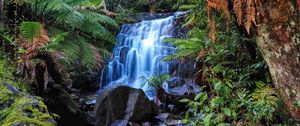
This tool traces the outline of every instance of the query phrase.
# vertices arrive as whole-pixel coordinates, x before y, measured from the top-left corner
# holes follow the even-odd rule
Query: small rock
[[[110,125],[113,126],[127,126],[128,122],[127,120],[116,120]]]
[[[95,118],[95,114],[94,116],[93,112],[89,111],[87,112],[85,112],[83,116],[85,121],[89,124],[91,125],[95,125],[95,120],[96,122]]]

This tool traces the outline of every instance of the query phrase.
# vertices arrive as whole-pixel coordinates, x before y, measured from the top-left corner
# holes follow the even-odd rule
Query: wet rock
[[[126,120],[118,120],[114,121],[111,125],[112,126],[127,126],[128,123],[130,123]]]
[[[159,125],[174,126],[183,126],[183,124],[179,121],[183,119],[183,117],[181,117],[175,116],[169,113],[160,113],[154,118],[156,118],[158,123],[159,123]]]
[[[184,79],[180,77],[171,77],[173,78],[169,78],[166,85],[165,84],[164,88],[166,91],[168,93],[172,95],[178,95],[180,96],[194,94],[198,94],[200,91],[200,87],[196,84],[194,80],[190,79]]]
[[[42,95],[45,100],[45,102],[51,112],[58,114],[60,117],[57,121],[59,125],[69,126],[75,125],[86,126],[88,125],[81,116],[80,110],[78,104],[72,99],[75,97],[79,97],[75,95],[76,96],[71,96],[75,94],[70,95],[65,89],[58,84],[53,84],[53,86],[50,86],[47,91],[46,94]],[[74,98],[76,99],[78,99],[78,98]]]
[[[84,120],[90,125],[95,125],[95,121],[96,122],[94,113],[91,111],[86,111],[88,112],[84,112],[83,115]]]
[[[73,82],[72,84],[73,88],[80,89],[83,91],[89,91],[94,90],[99,88],[100,78],[100,74],[101,72],[96,70],[94,71],[86,71],[82,73],[80,73],[74,72],[72,76],[71,75]]]
[[[101,126],[108,126],[114,123],[118,120],[126,120],[132,122],[137,122],[146,121],[152,117],[157,113],[157,110],[153,102],[148,99],[144,92],[140,89],[136,89],[126,86],[115,86],[103,90],[101,91],[99,96],[98,96],[96,105],[94,109],[95,116],[96,120],[96,124],[94,125]]]
[[[87,100],[82,99],[84,100],[82,100],[83,104],[82,103],[81,109],[83,114],[83,118],[87,123],[91,125],[95,125],[96,120],[95,119],[95,114],[93,112],[94,107],[96,103],[96,96],[92,95],[94,96],[87,96]]]

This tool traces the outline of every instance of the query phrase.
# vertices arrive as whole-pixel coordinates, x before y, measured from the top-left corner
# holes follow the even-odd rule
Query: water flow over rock
[[[106,76],[102,76],[102,82],[106,82],[106,85],[111,85],[115,84],[124,83],[132,87],[137,88],[141,88],[146,92],[149,97],[151,97],[151,92],[147,91],[149,88],[148,86],[143,84],[144,82],[143,78],[148,78],[154,75],[164,74],[169,72],[169,63],[162,61],[165,56],[171,55],[174,51],[174,47],[163,42],[164,39],[172,37],[174,34],[174,20],[175,16],[170,16],[165,18],[153,20],[148,20],[133,24],[127,24],[123,25],[119,34],[117,38],[118,40],[117,44],[113,50],[114,58],[108,65]]]

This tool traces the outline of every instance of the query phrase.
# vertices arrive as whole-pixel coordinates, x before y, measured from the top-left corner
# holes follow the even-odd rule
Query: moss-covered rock
[[[14,77],[13,72],[15,69],[13,65],[10,62],[6,56],[0,53],[0,126],[55,126],[56,123],[53,118],[55,115],[49,113],[47,108],[40,97],[32,96],[28,93],[29,91],[29,87],[27,83],[23,80],[19,78]]]
[[[40,97],[32,96],[26,94],[21,92],[15,87],[9,84],[3,84],[3,82],[0,86],[0,125],[3,126],[13,126],[11,125],[18,126],[28,125],[37,126],[53,126],[57,125],[53,118],[48,111],[47,108]]]

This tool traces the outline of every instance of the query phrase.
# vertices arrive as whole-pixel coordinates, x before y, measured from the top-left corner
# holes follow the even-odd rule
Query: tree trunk
[[[284,101],[287,108],[292,116],[296,119],[300,120],[300,29],[300,16],[296,5],[292,1],[294,0],[269,0],[264,3],[258,8],[258,12],[261,12],[258,18],[260,22],[258,27],[257,44],[261,51],[263,56],[269,67],[273,82],[276,87],[280,93]],[[265,9],[262,11],[260,11],[261,8]]]

